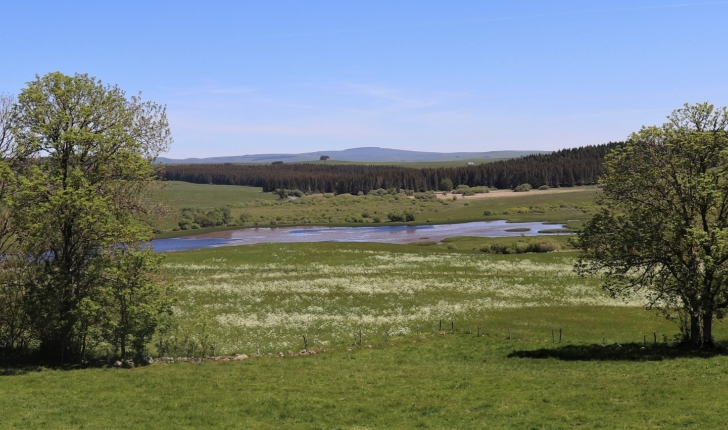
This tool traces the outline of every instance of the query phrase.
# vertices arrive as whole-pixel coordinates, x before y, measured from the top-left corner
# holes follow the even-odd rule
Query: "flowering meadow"
[[[178,287],[180,299],[175,308],[174,324],[156,340],[162,349],[177,349],[176,353],[209,354],[227,354],[258,351],[278,353],[302,348],[304,334],[310,347],[354,345],[360,339],[364,343],[440,330],[440,320],[444,329],[476,330],[479,325],[485,330],[493,313],[507,309],[585,306],[614,307],[637,307],[645,305],[644,299],[632,298],[630,302],[608,297],[600,288],[596,280],[579,278],[573,272],[575,254],[566,252],[544,254],[500,255],[473,253],[443,252],[442,246],[430,247],[391,245],[322,243],[318,244],[276,244],[221,248],[168,254],[164,268]]]

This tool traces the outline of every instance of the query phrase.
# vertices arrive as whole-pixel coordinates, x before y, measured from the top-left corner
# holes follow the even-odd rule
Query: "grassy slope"
[[[576,219],[570,226],[578,226],[585,218],[590,216],[594,209],[593,199],[599,191],[596,187],[576,187],[563,194],[546,194],[535,190],[527,193],[516,193],[508,197],[438,201],[424,201],[407,198],[403,194],[396,196],[360,196],[342,195],[326,198],[319,196],[310,196],[295,200],[278,201],[271,193],[261,193],[259,188],[210,185],[199,185],[180,182],[169,182],[158,198],[168,200],[177,212],[182,206],[209,209],[216,206],[230,206],[234,217],[247,214],[249,218],[244,226],[297,225],[307,224],[360,226],[370,224],[376,216],[386,222],[388,213],[409,210],[416,212],[416,224],[461,222],[504,219],[515,222],[522,221],[545,221],[561,223]],[[200,233],[214,229],[201,229],[175,232],[167,231],[157,237],[173,237]],[[163,226],[163,230],[170,230],[177,222],[169,219]],[[485,210],[489,210],[494,214],[487,216],[483,215]]]
[[[405,320],[405,324],[422,326],[422,339],[414,330],[386,342],[376,323],[366,332],[364,341],[375,347],[347,350],[348,340],[329,341],[326,352],[310,357],[254,358],[244,362],[179,363],[132,369],[37,370],[0,366],[0,428],[537,428],[718,428],[726,424],[728,357],[723,350],[697,358],[662,345],[663,334],[669,339],[677,327],[638,307],[568,304],[580,296],[585,302],[605,303],[595,281],[584,282],[564,271],[575,254],[561,253],[498,256],[451,250],[441,246],[362,244],[287,244],[223,248],[168,254],[166,270],[182,287],[180,307],[192,302],[202,303],[207,312],[222,313],[227,305],[243,313],[258,312],[259,320],[273,326],[279,322],[262,317],[282,308],[290,316],[314,306],[323,310],[298,326],[284,320],[283,328],[293,333],[314,329],[321,332],[327,327],[312,320],[339,315],[356,319],[365,313],[382,318],[428,305],[471,303],[481,298],[504,299],[509,306],[465,308],[461,313],[430,312],[423,321]],[[457,321],[454,334],[431,333],[441,317],[448,332],[450,319]],[[269,347],[264,330],[250,340],[262,340],[264,355],[281,350]],[[728,334],[724,323],[716,326],[716,338],[724,342]],[[563,328],[563,344],[552,343],[551,332]],[[200,319],[187,313],[183,318],[200,329]],[[423,287],[412,290],[406,284],[408,279]],[[480,325],[483,337],[467,332],[467,324],[474,333]],[[657,333],[659,345],[651,345],[652,333]],[[288,349],[299,350],[299,336]],[[402,323],[396,318],[384,322],[392,326]],[[644,335],[651,342],[641,350]],[[604,331],[607,347],[599,345]]]

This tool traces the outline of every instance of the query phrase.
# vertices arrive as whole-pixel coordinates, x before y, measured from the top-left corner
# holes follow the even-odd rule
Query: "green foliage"
[[[526,192],[531,190],[532,188],[530,184],[526,183],[516,186],[514,189],[515,192]]]
[[[277,189],[273,192],[281,199],[286,199],[290,196],[299,198],[303,197],[304,193],[299,190],[295,189],[294,190],[282,189]]]
[[[405,220],[405,215],[402,213],[389,213],[387,216],[390,222],[404,222]]]
[[[543,253],[555,251],[561,249],[559,244],[549,240],[537,239],[533,240],[521,240],[516,242],[504,243],[499,243],[497,242],[483,245],[479,248],[480,252],[499,254],[512,254],[535,253]]]
[[[101,335],[115,350],[119,351],[122,359],[127,358],[127,353],[130,349],[136,358],[141,358],[161,320],[171,314],[172,292],[158,275],[158,271],[162,258],[150,250],[126,249],[119,251],[106,272],[106,280],[101,292],[100,309]]]
[[[14,108],[12,130],[15,140],[9,159],[3,195],[13,236],[17,240],[12,252],[2,263],[3,292],[10,290],[18,294],[0,299],[13,301],[12,309],[21,309],[26,313],[29,336],[6,335],[12,348],[35,341],[43,354],[52,359],[76,359],[89,354],[91,349],[103,340],[102,327],[107,321],[105,292],[112,282],[123,282],[127,274],[117,265],[121,248],[137,248],[151,237],[151,228],[141,220],[154,212],[147,191],[157,175],[150,162],[171,143],[164,108],[134,96],[128,99],[118,87],[106,86],[86,75],[66,76],[60,73],[52,73],[30,82],[20,94]],[[4,324],[0,332],[13,332],[18,330]],[[146,270],[157,264],[155,258],[142,268]]]
[[[439,187],[440,191],[445,191],[450,192],[453,188],[453,181],[449,178],[445,178],[440,181]]]
[[[181,213],[182,219],[178,223],[180,229],[185,230],[194,228],[235,225],[235,219],[231,216],[231,211],[229,207],[217,207],[208,211],[198,208],[182,208]],[[242,217],[242,214],[240,219],[248,219],[250,216]]]
[[[415,221],[415,214],[412,212],[407,210],[402,213],[389,213],[388,218],[390,222],[411,222]]]
[[[616,149],[606,157],[604,174],[600,180],[604,192],[599,201],[604,207],[584,228],[575,244],[585,253],[577,268],[584,274],[599,275],[605,282],[604,287],[614,295],[628,295],[647,292],[653,305],[666,311],[681,309],[685,339],[694,345],[702,342],[712,344],[712,319],[723,317],[728,307],[728,189],[728,110],[704,103],[675,110],[663,126],[644,127],[632,135],[624,147]]]

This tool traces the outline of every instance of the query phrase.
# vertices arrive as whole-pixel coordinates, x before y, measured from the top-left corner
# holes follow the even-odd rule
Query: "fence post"
[[[308,344],[307,339],[305,335],[303,335],[304,346],[304,350],[307,351],[308,351]]]
[[[602,346],[606,345],[605,344],[605,336],[603,331],[602,333]]]
[[[508,338],[510,341],[511,337],[511,330],[512,329],[508,328]]]
[[[559,343],[563,342],[562,341],[562,328],[560,328],[559,333]]]
[[[439,323],[439,331],[442,331],[442,320],[440,320]]]
[[[480,337],[480,326],[478,326],[477,329],[477,337]]]
[[[455,329],[454,322],[455,321],[451,321],[451,332],[454,332]]]
[[[555,341],[555,338],[554,329],[551,330],[552,334],[551,332],[552,336],[552,343],[556,342]]]
[[[360,327],[359,332],[359,346],[362,346],[362,331]]]
[[[653,332],[654,340],[654,345],[658,345],[657,344],[656,332]]]

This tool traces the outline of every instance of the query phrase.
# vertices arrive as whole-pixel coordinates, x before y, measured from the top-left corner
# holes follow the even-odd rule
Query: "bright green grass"
[[[690,356],[662,343],[671,339],[677,328],[652,312],[605,296],[596,281],[577,278],[570,271],[574,253],[499,255],[455,251],[439,246],[322,243],[234,247],[167,254],[165,271],[180,285],[178,341],[216,343],[217,353],[254,352],[259,341],[264,357],[241,362],[179,363],[132,369],[37,370],[0,365],[0,403],[0,428],[436,428],[586,428],[719,428],[726,424],[728,357],[721,351]],[[305,332],[312,348],[327,349],[316,356],[275,358],[268,354],[300,350]],[[374,348],[352,347],[354,333],[361,326],[365,343]],[[724,323],[716,326],[716,338],[723,343],[728,336]],[[441,318],[445,334],[437,334]],[[558,344],[559,328],[563,329],[562,344]],[[237,313],[238,319],[217,317]],[[393,336],[385,342],[385,329]],[[659,345],[652,345],[654,332]]]
[[[665,348],[649,346],[644,350],[615,347],[613,342],[635,337],[641,327],[670,328],[645,311],[621,308],[536,308],[495,313],[480,338],[460,330],[453,334],[407,338],[375,343],[373,348],[355,348],[349,353],[343,347],[310,357],[254,358],[245,362],[157,365],[129,370],[95,369],[68,371],[45,370],[12,376],[0,376],[0,428],[259,428],[350,429],[375,428],[555,429],[572,428],[594,429],[721,428],[728,421],[724,412],[728,406],[728,356],[664,358]],[[557,352],[557,359],[509,358],[513,352],[543,349]],[[551,342],[551,328],[565,327],[563,349]],[[560,359],[582,342],[588,344],[572,360]],[[600,340],[602,326],[607,326],[607,347],[594,345],[594,336]],[[628,359],[627,349],[632,350],[638,361]],[[507,339],[505,327],[512,327],[512,339]],[[616,353],[613,360],[599,359]]]

